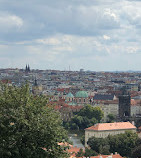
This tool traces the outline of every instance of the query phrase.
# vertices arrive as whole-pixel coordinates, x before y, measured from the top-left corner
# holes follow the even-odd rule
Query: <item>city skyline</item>
[[[26,0],[22,1],[15,0],[11,1],[7,0],[0,0],[0,55],[0,68],[25,68],[25,65],[29,63],[32,69],[40,69],[71,70],[73,71],[81,69],[95,71],[126,71],[131,70],[136,71],[140,71],[141,64],[140,60],[141,54],[140,37],[141,33],[140,29],[141,23],[141,1],[137,0],[120,0],[116,2],[113,0],[107,0],[106,2],[103,0],[78,0],[76,1],[72,0],[68,1],[64,0],[43,1],[31,0],[30,2]]]

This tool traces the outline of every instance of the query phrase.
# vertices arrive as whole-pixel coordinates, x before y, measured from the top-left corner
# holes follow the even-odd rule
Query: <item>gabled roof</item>
[[[114,123],[103,123],[95,124],[95,125],[85,129],[86,130],[103,131],[108,130],[115,130],[130,129],[136,129],[136,127],[129,122],[116,122]]]

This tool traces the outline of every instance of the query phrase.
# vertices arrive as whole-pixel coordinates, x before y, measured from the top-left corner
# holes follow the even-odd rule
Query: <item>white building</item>
[[[113,123],[103,123],[95,124],[95,125],[85,129],[85,147],[89,146],[87,144],[88,139],[94,136],[94,137],[99,138],[104,138],[108,136],[109,135],[114,135],[124,133],[127,131],[131,131],[136,132],[136,127],[129,122],[117,122]]]

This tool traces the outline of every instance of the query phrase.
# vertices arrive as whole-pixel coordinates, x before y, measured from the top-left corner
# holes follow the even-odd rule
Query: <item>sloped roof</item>
[[[94,99],[95,100],[113,100],[114,99],[114,95],[106,94],[95,94]]]
[[[114,155],[102,155],[96,156],[92,156],[89,158],[124,158],[118,154]],[[111,156],[112,157],[110,157],[110,156]]]
[[[85,129],[86,130],[103,131],[106,130],[115,130],[130,129],[136,129],[136,127],[129,122],[116,122],[114,123],[103,123],[95,124],[95,125]]]

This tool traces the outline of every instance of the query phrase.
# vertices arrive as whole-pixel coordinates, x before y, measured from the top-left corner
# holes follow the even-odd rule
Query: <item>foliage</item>
[[[83,145],[85,145],[85,135],[83,135],[80,140]]]
[[[135,147],[132,152],[132,158],[140,158],[141,156],[141,145],[140,145],[136,147]]]
[[[76,153],[76,157],[80,157],[84,156],[84,152],[82,148],[81,148],[77,154]]]
[[[86,106],[77,113],[71,120],[69,124],[71,130],[72,129],[84,129],[91,126],[95,124],[101,120],[103,116],[103,114],[102,110],[98,107],[93,107],[90,105],[88,105]]]
[[[123,134],[113,135],[115,136],[110,135],[106,138],[98,138],[92,137],[88,140],[88,144],[91,148],[93,150],[99,153],[100,154],[107,154],[117,152],[121,154],[119,155],[130,157],[132,152],[132,149],[136,147],[139,143],[137,142],[140,142],[138,137],[136,133],[133,133],[129,131]]]
[[[0,157],[5,158],[41,158],[39,157],[46,158],[50,158],[59,157],[61,158],[66,157],[66,153],[64,152],[64,148],[58,145],[58,142],[62,142],[66,138],[66,133],[61,125],[62,123],[58,113],[54,111],[51,107],[46,107],[47,98],[40,96],[33,96],[29,93],[29,89],[28,85],[23,86],[19,88],[15,87],[9,87],[6,85],[1,85],[0,98],[0,143]]]
[[[140,119],[136,122],[136,126],[139,127],[141,126],[141,119]]]
[[[92,150],[96,151],[97,153],[101,153],[101,150],[105,145],[106,147],[107,143],[106,139],[100,138],[92,137],[87,141],[89,142],[87,142],[89,146],[90,146]]]
[[[87,148],[85,148],[85,152],[84,155],[85,157],[96,156],[98,155],[98,153],[91,149]]]
[[[109,114],[108,116],[107,114],[108,120],[109,124],[110,123],[115,121],[115,116],[113,114]]]

